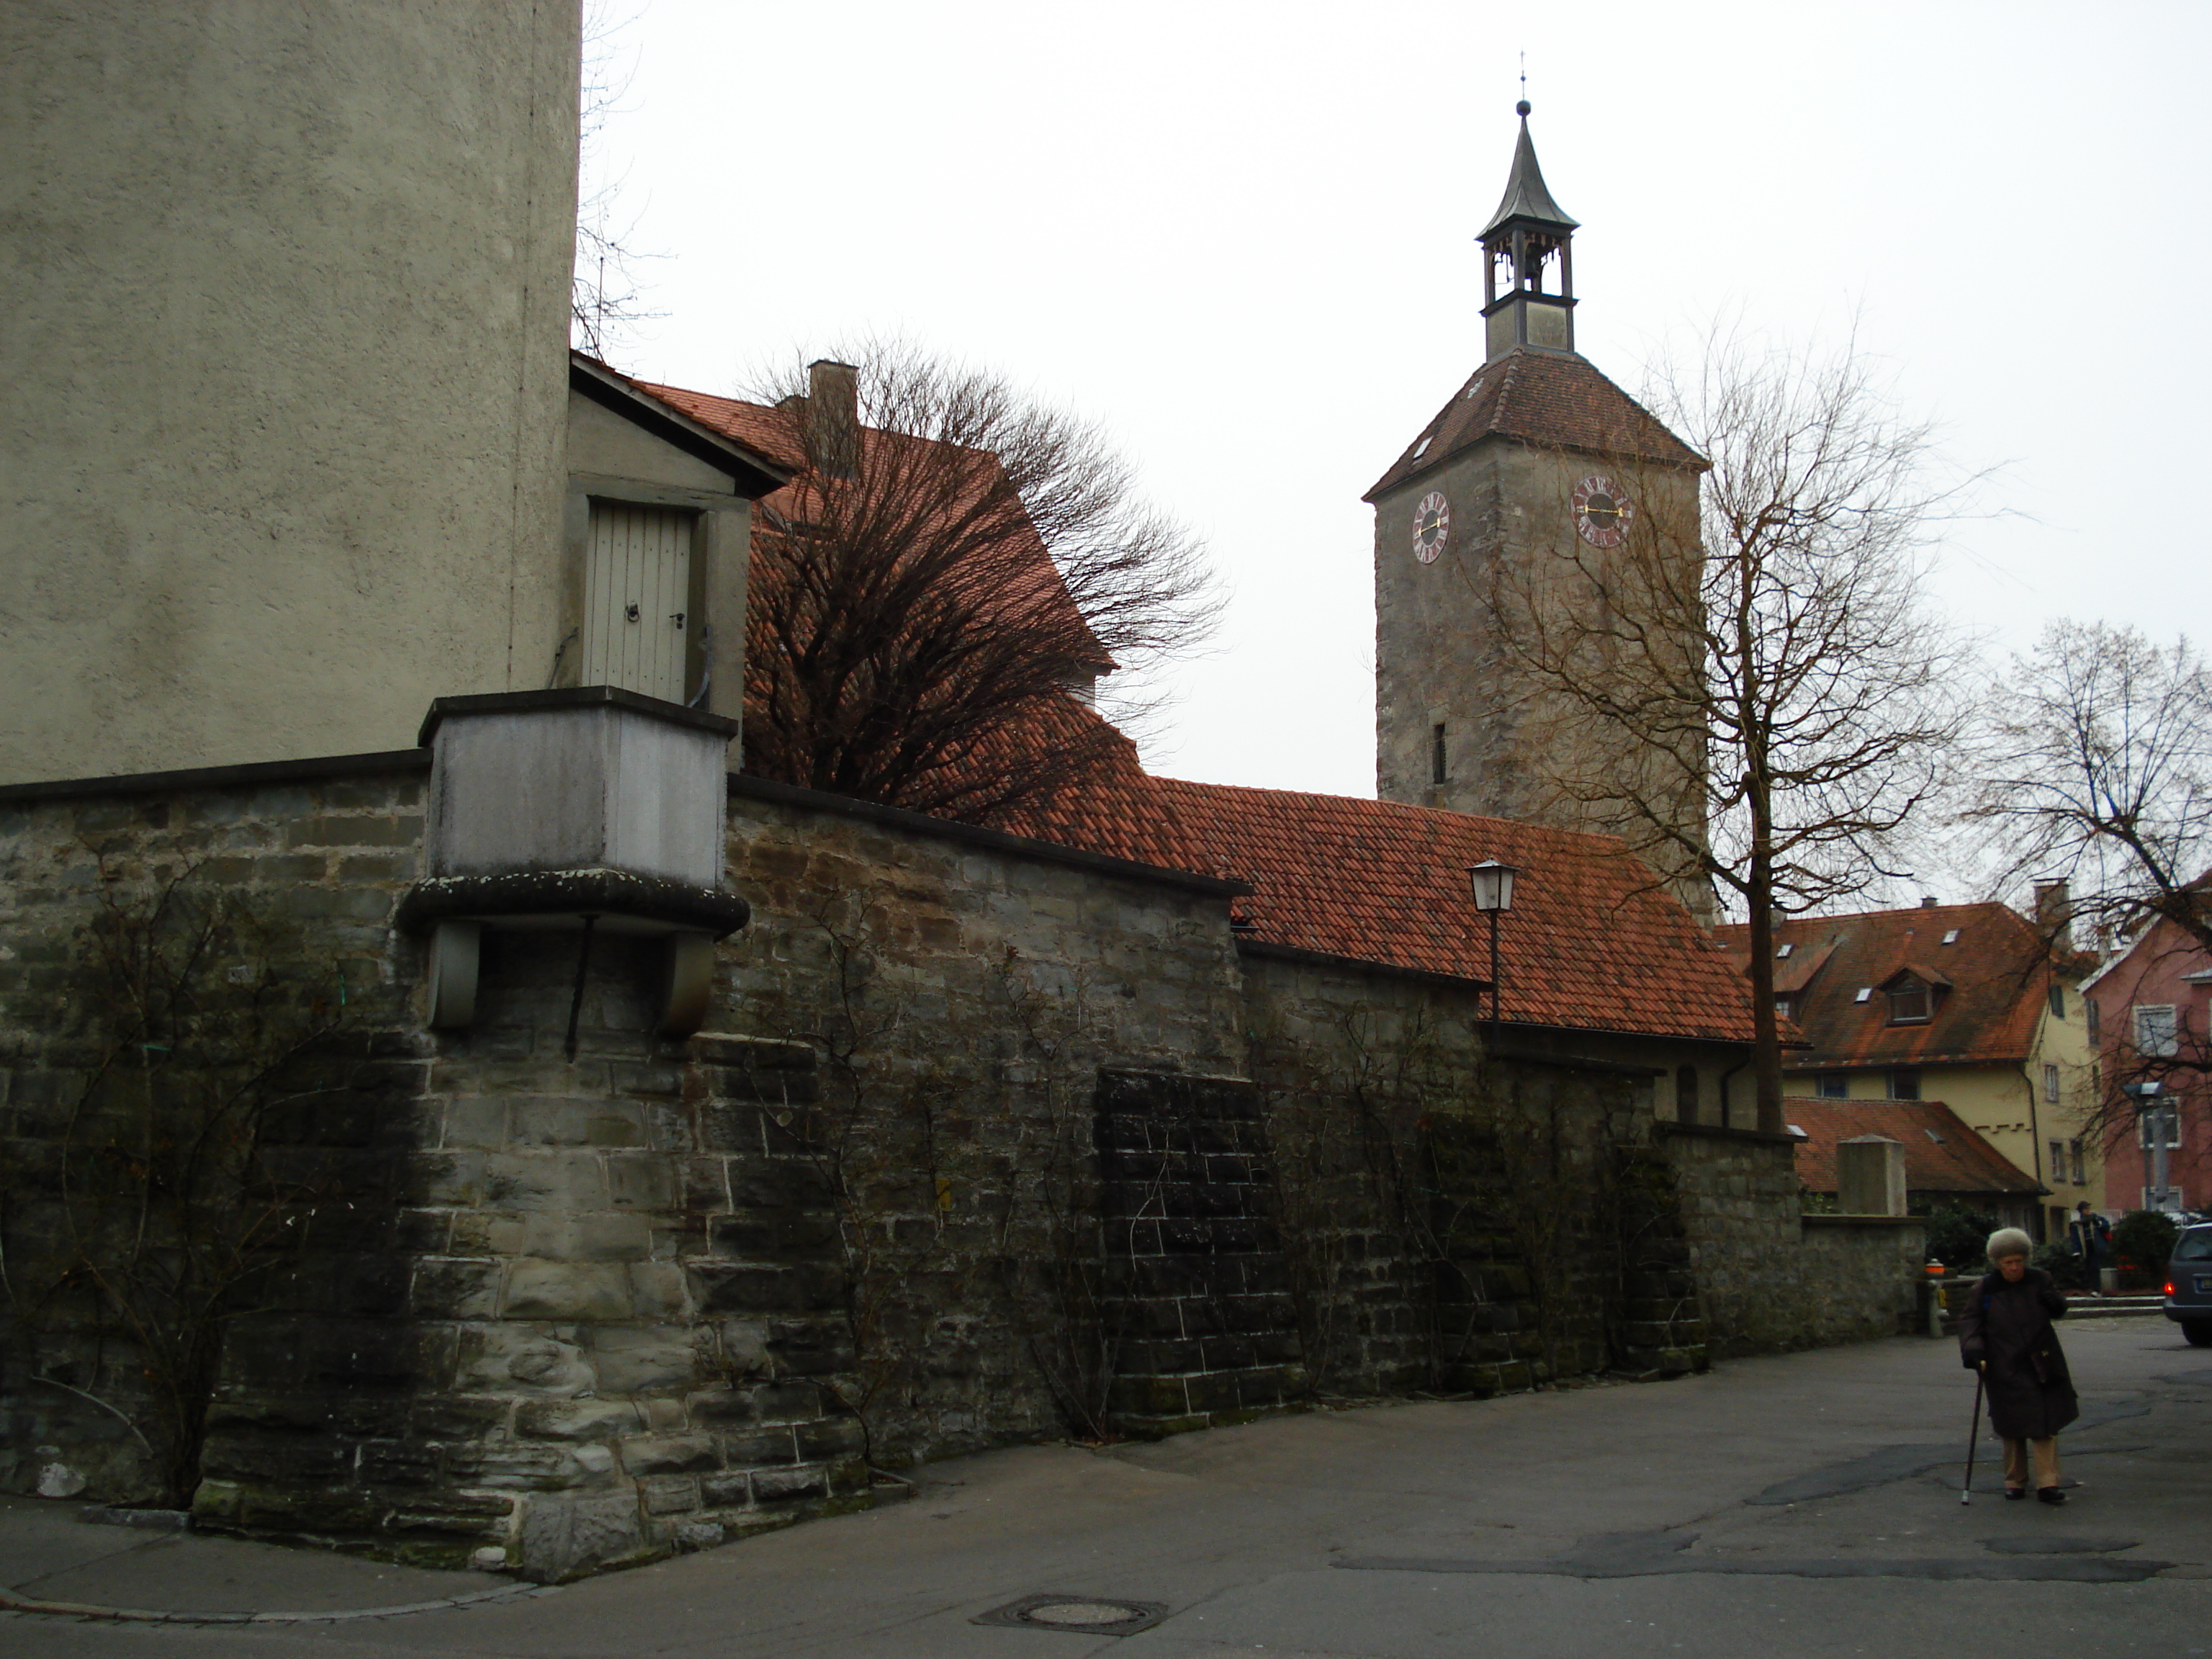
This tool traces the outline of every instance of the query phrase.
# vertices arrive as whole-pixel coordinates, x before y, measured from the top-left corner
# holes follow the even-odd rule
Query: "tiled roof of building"
[[[1154,782],[1181,830],[1201,845],[1210,864],[1202,872],[1245,879],[1257,890],[1235,908],[1250,940],[1477,981],[1489,978],[1489,922],[1473,907],[1467,868],[1492,859],[1522,867],[1511,910],[1499,927],[1504,1019],[1558,1027],[1750,1041],[1751,1022],[1746,986],[1687,912],[1616,839],[1444,811],[1358,799],[1160,779]]]
[[[640,380],[630,383],[694,419],[771,457],[795,471],[805,469],[808,462],[802,446],[796,441],[792,423],[775,409],[750,402]]]
[[[1402,481],[1437,465],[1485,438],[1501,436],[1542,447],[1566,449],[1701,470],[1708,464],[1584,358],[1574,354],[1520,346],[1479,368],[1363,499],[1370,501]]]
[[[1776,926],[1776,946],[1791,952],[1776,962],[1778,991],[1794,958],[1803,956],[1815,963],[1796,992],[1790,1012],[1811,1047],[1789,1059],[1791,1070],[2021,1061],[2028,1058],[2048,995],[2050,961],[2047,943],[2029,921],[2003,904],[1985,902],[1787,919]],[[1893,1024],[1886,987],[1908,968],[1935,986],[1930,1018],[1923,1023]],[[1741,971],[1747,963],[1747,927],[1737,923],[1715,930]]]
[[[1838,1142],[1873,1133],[1903,1144],[1908,1192],[2033,1194],[2043,1190],[2038,1182],[2014,1166],[1942,1103],[1932,1101],[1851,1101],[1792,1097],[1783,1101],[1784,1121],[1805,1134],[1795,1151],[1800,1187],[1809,1192],[1832,1193],[1837,1190],[1836,1148]]]

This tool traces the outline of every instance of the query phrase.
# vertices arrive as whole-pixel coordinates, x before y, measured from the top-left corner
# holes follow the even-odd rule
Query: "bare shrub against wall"
[[[1116,1340],[1104,1312],[1097,1180],[1091,1143],[1095,1026],[1080,976],[1041,986],[1012,946],[989,967],[986,1025],[968,1024],[956,1046],[933,1034],[912,994],[882,982],[867,924],[823,914],[813,922],[829,952],[833,994],[812,1028],[797,1032],[824,1054],[817,1153],[835,1206],[854,1360],[828,1387],[866,1430],[868,1457],[880,1468],[979,1433],[979,1396],[1031,1388],[1048,1398],[1052,1410],[1036,1425],[1091,1439],[1104,1438]],[[988,1375],[1006,1358],[991,1351],[1007,1336],[1032,1375],[1021,1380]],[[1025,1415],[1016,1401],[1001,1424]]]
[[[290,968],[299,953],[236,895],[199,886],[193,866],[135,876],[102,859],[94,921],[82,934],[72,995],[54,1004],[64,1068],[42,1074],[67,1079],[40,1110],[16,1103],[18,1146],[32,1149],[9,1176],[0,1221],[0,1278],[20,1363],[33,1382],[64,1390],[121,1419],[148,1455],[148,1494],[171,1507],[186,1506],[198,1483],[204,1424],[227,1328],[255,1308],[260,1291],[299,1251],[310,1219],[333,1194],[315,1173],[286,1166],[269,1145],[269,1128],[322,1091],[302,1062],[337,1041],[347,1022],[341,981],[306,982]]]
[[[1621,1164],[1650,1109],[1626,1079],[1486,1058],[1463,1010],[1413,1000],[1361,1005],[1277,996],[1274,1020],[1255,1031],[1255,1070],[1265,1080],[1280,1209],[1309,1364],[1322,1390],[1362,1393],[1411,1388],[1489,1391],[1603,1368],[1639,1247],[1622,1202]]]

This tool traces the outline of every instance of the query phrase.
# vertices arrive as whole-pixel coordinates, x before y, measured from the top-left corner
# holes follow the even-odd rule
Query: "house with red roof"
[[[1776,1005],[1796,1023],[1808,1046],[1785,1054],[1785,1092],[1832,1102],[1941,1101],[2044,1192],[2039,1236],[2057,1239],[2075,1202],[2099,1197],[2098,1148],[2086,1125],[2095,1092],[2087,1013],[2079,988],[2093,963],[2074,951],[2054,915],[2040,926],[2001,902],[1942,905],[1929,899],[1915,908],[1778,920],[1774,931]],[[1734,924],[1716,932],[1741,963],[1749,930]],[[2063,894],[2044,893],[2046,909]]]
[[[2006,1225],[2039,1227],[2042,1185],[2018,1168],[1941,1101],[1838,1100],[1796,1096],[1784,1100],[1785,1130],[1796,1138],[1796,1166],[1801,1188],[1811,1200],[1833,1201],[1838,1192],[1837,1148],[1838,1142],[1873,1134],[1903,1144],[1908,1212],[1923,1215],[1942,1205],[1956,1205],[1997,1214]]]

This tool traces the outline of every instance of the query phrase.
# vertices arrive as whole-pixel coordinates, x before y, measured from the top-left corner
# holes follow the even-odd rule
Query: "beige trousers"
[[[2029,1482],[2029,1453],[2032,1446],[2035,1472],[2035,1486],[2039,1489],[2060,1486],[2062,1479],[2057,1439],[2056,1436],[2031,1441],[2008,1438],[2003,1440],[2005,1463],[2004,1479],[2006,1486],[2023,1489]]]

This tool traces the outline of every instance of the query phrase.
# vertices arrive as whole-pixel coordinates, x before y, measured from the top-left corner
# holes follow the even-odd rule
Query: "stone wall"
[[[1480,998],[1469,986],[1275,951],[1249,950],[1244,959],[1254,1077],[1265,1094],[1308,1364],[1323,1389],[1357,1394],[1419,1389],[1492,1394],[1626,1363],[1640,1371],[1703,1366],[1693,1307],[1655,1306],[1662,1292],[1680,1300],[1680,1246],[1669,1195],[1663,1243],[1650,1234],[1620,1152],[1640,1144],[1651,1118],[1651,1079],[1643,1068],[1563,1060],[1485,1056]]]
[[[1812,1322],[1812,1346],[1919,1333],[1925,1327],[1917,1281],[1925,1277],[1926,1231],[1924,1218],[1806,1215],[1802,1219],[1801,1296]]]
[[[425,1070],[410,1042],[383,1039],[406,1026],[410,988],[398,973],[385,919],[416,870],[426,755],[411,752],[362,763],[244,768],[220,781],[188,774],[105,792],[8,791],[0,801],[0,1036],[7,1060],[0,1095],[0,1167],[8,1176],[1,1217],[9,1271],[0,1319],[0,1408],[8,1425],[0,1480],[6,1487],[145,1499],[161,1490],[153,1452],[167,1402],[136,1352],[122,1313],[61,1276],[72,1238],[112,1237],[136,1206],[177,1174],[127,1155],[145,1136],[129,1116],[132,1105],[159,1100],[169,1129],[209,1127],[234,1145],[240,1120],[222,1111],[222,1078],[274,1063],[309,1036],[324,1033],[319,1064],[282,1084],[322,1114],[366,1160],[412,1132],[411,1106]],[[240,1230],[204,1227],[200,1257],[178,1258],[164,1230],[174,1217],[155,1206],[153,1250],[132,1295],[149,1315],[184,1288],[172,1270],[181,1259],[204,1280]]]
[[[1102,1334],[1112,1346],[1109,1425],[1119,1431],[1149,1437],[1250,1420],[1300,1401],[1309,1390],[1289,1262],[1278,1221],[1275,1176],[1261,1094],[1249,1081],[1121,1070],[1101,1076],[1095,1128],[1102,1184],[1103,1287]]]
[[[725,945],[716,1000],[720,1030],[807,1043],[823,1054],[819,1113],[824,1157],[836,1188],[860,1364],[848,1387],[879,1462],[892,1465],[1038,1435],[1103,1435],[1112,1413],[1110,1340],[1100,1333],[1107,1297],[1094,1115],[1102,1071],[1120,1070],[1233,1079],[1243,1075],[1243,987],[1226,912],[1235,884],[1164,873],[749,779],[732,779],[728,883],[753,903],[752,923]]]
[[[728,862],[755,920],[719,953],[714,1030],[684,1042],[652,1036],[660,947],[602,933],[588,957],[578,932],[488,929],[475,1024],[459,1032],[423,1029],[423,945],[390,921],[422,866],[422,757],[406,755],[0,793],[0,1024],[9,1053],[0,1120],[10,1297],[0,1345],[9,1489],[156,1497],[164,1399],[147,1384],[148,1331],[77,1279],[39,1286],[41,1251],[112,1221],[85,1209],[84,1170],[131,1166],[131,1111],[214,1079],[253,1108],[233,1209],[263,1219],[216,1340],[196,1509],[211,1526],[335,1540],[426,1561],[484,1560],[551,1579],[873,1501],[876,1469],[1020,1439],[1166,1430],[1280,1408],[1306,1391],[1506,1390],[1613,1365],[1659,1376],[1705,1363],[1695,1289],[1736,1352],[1869,1334],[1890,1285],[1873,1234],[1832,1231],[1802,1249],[1787,1145],[1736,1132],[1662,1127],[1652,1153],[1648,1073],[1556,1054],[1486,1055],[1474,993],[1455,982],[1237,947],[1226,883],[1164,872],[743,779],[730,786]],[[232,1224],[143,1188],[155,1233]],[[187,994],[140,1010],[163,973]],[[179,957],[178,917],[212,924]]]
[[[1708,1126],[1657,1125],[1653,1146],[1674,1173],[1690,1267],[1701,1297],[1712,1351],[1717,1357],[1785,1351],[1899,1334],[1912,1329],[1915,1284],[1924,1254],[1924,1224],[1917,1218],[1804,1215],[1795,1166],[1795,1137]]]

